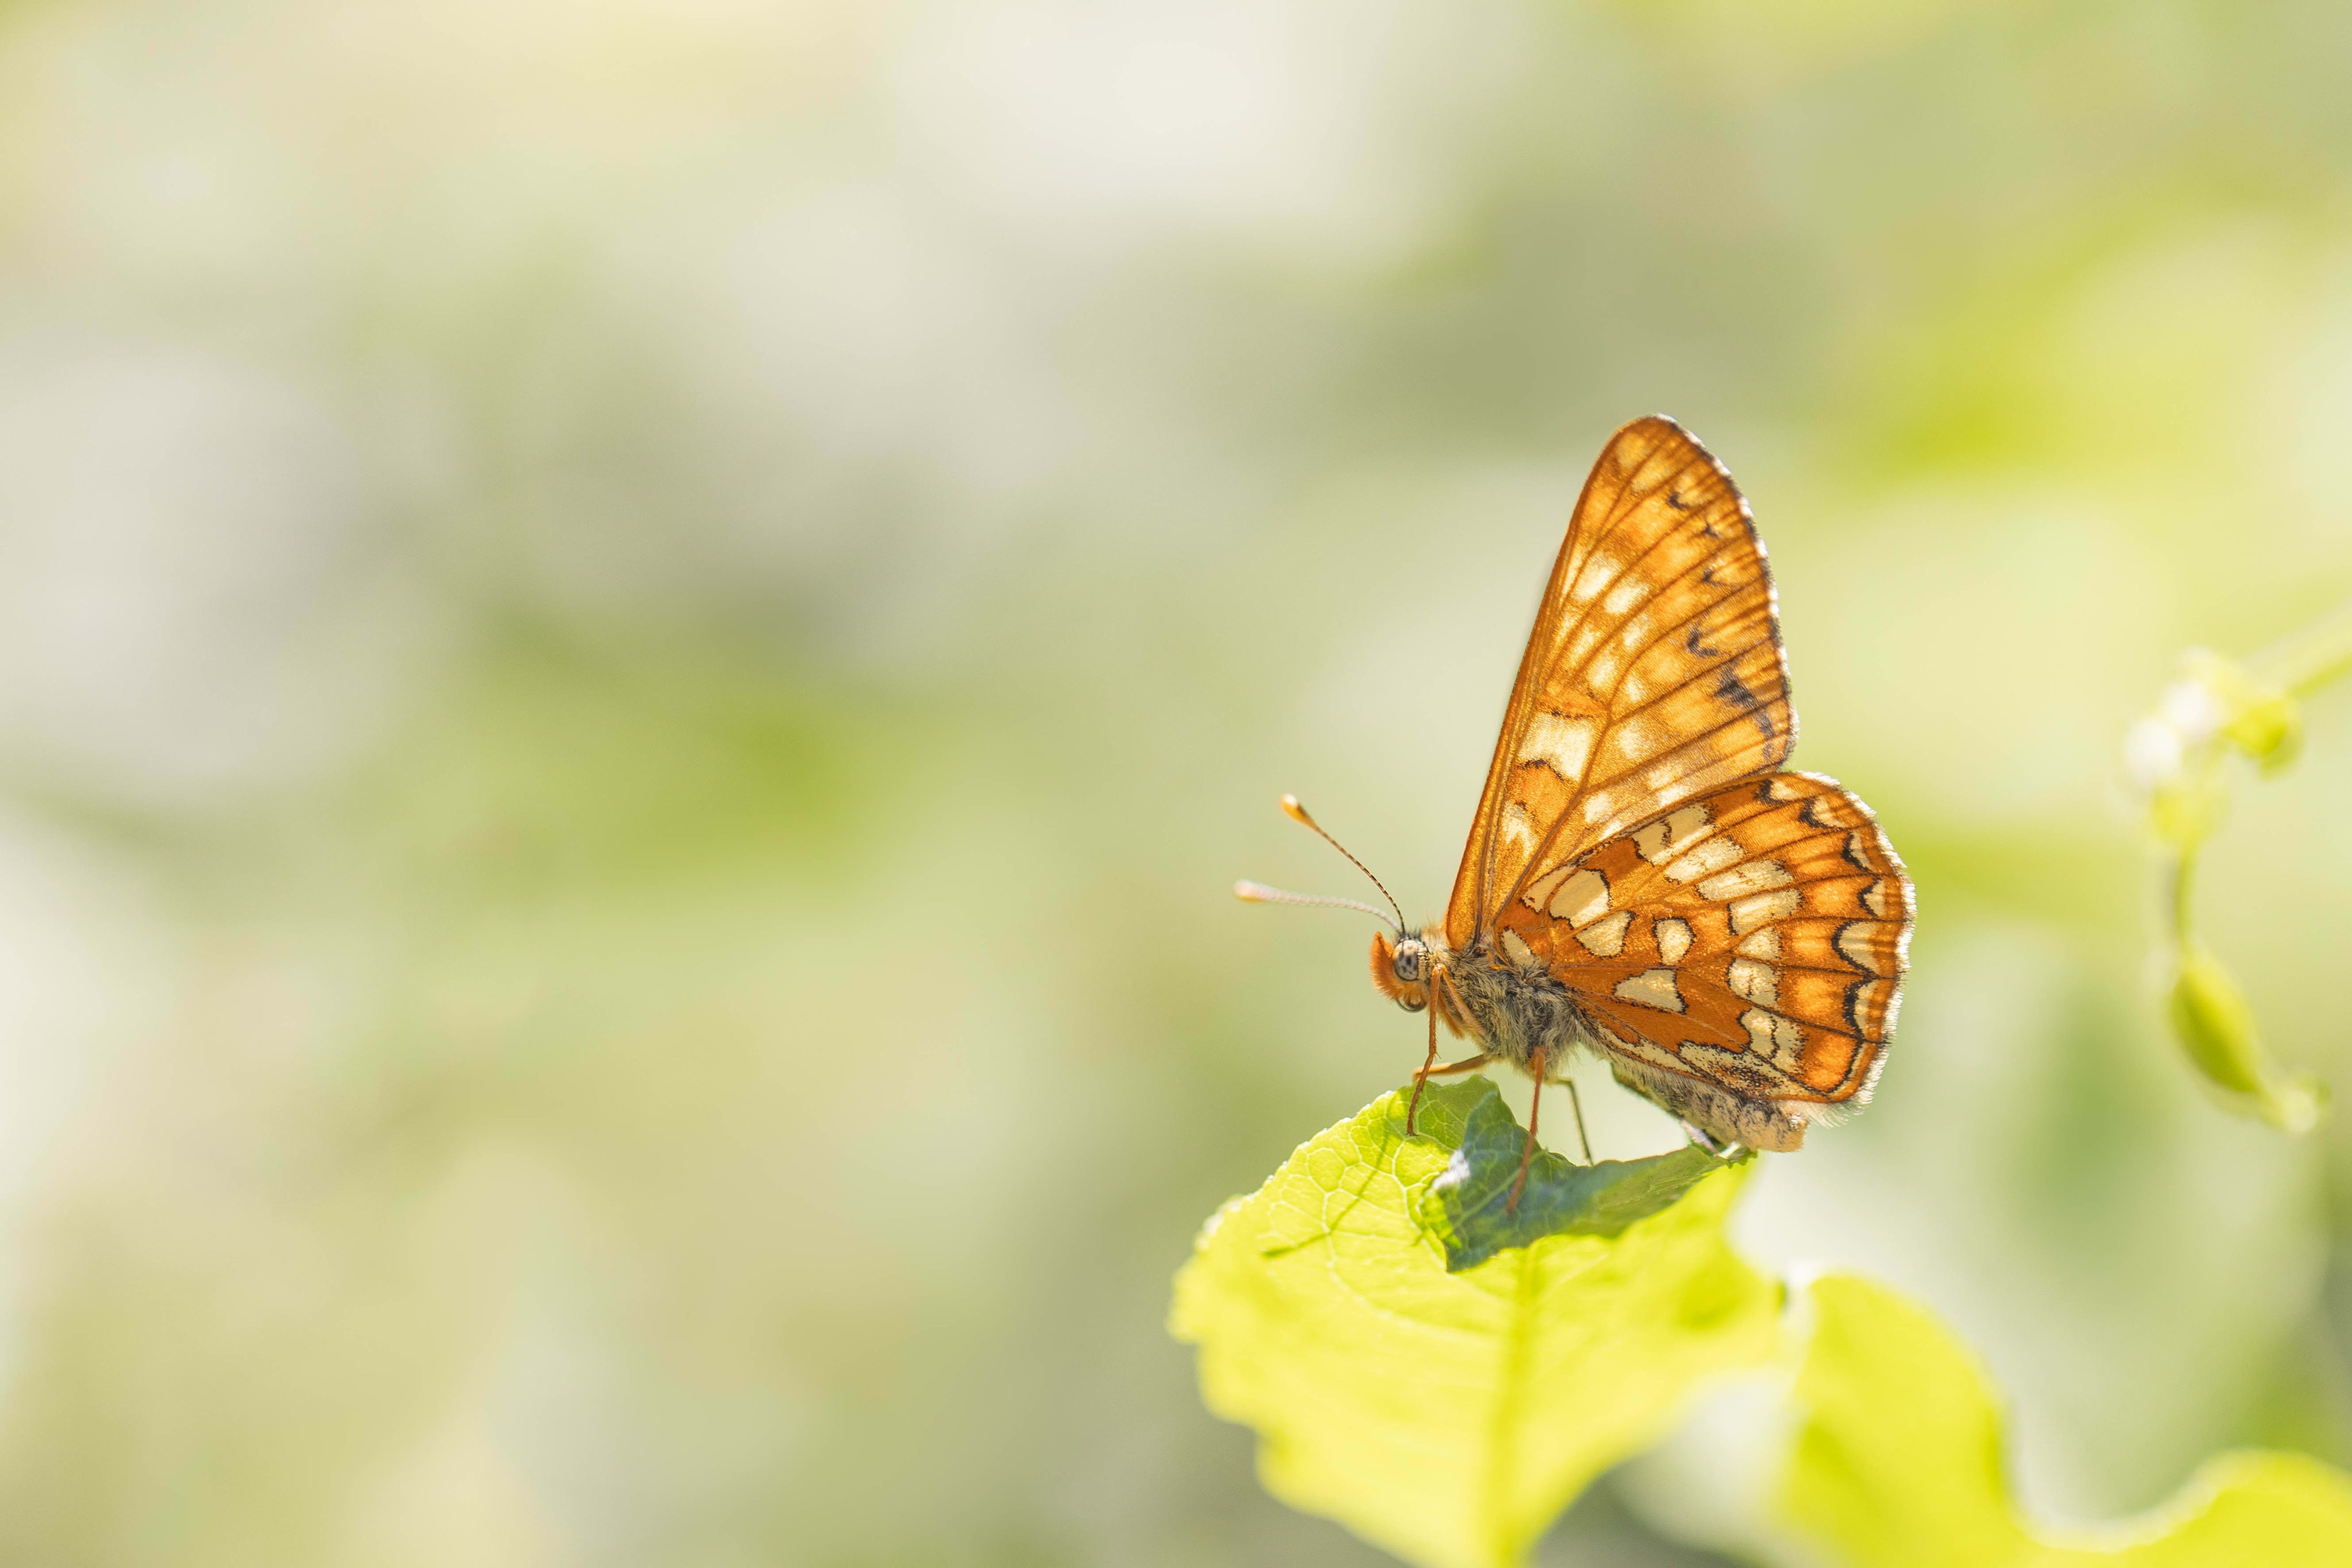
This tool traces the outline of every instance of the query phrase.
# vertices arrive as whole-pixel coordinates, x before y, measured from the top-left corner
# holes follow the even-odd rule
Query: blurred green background
[[[1248,1434],[1207,1417],[1161,1317],[1197,1221],[1418,1063],[1422,1036],[1367,984],[1360,919],[1235,905],[1235,875],[1354,894],[1353,873],[1272,809],[1294,789],[1422,915],[1442,904],[1536,596],[1587,465],[1619,421],[1657,409],[1685,420],[1739,476],[1773,550],[1809,767],[1863,792],[1918,876],[1917,967],[1875,1109],[1759,1176],[1738,1234],[1762,1264],[1859,1268],[1924,1297],[1981,1350],[2016,1405],[2023,1495],[2065,1523],[2150,1505],[2216,1447],[2257,1441],[2352,1458],[2352,1127],[2294,1143],[2210,1105],[2163,1035],[2145,975],[2147,861],[2118,745],[2191,643],[2245,653],[2352,595],[2352,10],[2332,4],[1538,3],[960,0],[867,4],[14,0],[0,15],[0,1560],[17,1564],[1360,1564],[1382,1558],[1256,1491]],[[2352,702],[2336,693],[2293,772],[2246,792],[2207,865],[2200,917],[2287,1060],[2352,1085],[2342,990],[2352,909]],[[1549,1563],[1691,1564],[1738,1548],[1771,1417],[1738,1392],[1580,1505],[1544,1547]],[[1666,1146],[1663,1117],[1593,1082],[1604,1154]]]

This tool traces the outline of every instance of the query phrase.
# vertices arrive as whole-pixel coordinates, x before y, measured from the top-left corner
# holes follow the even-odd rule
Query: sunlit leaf
[[[1618,1236],[1550,1235],[1449,1273],[1444,1239],[1420,1218],[1431,1185],[1450,1168],[1475,1116],[1486,1134],[1469,1166],[1474,1187],[1492,1180],[1475,1155],[1494,1143],[1495,1087],[1486,1081],[1431,1090],[1421,1105],[1418,1138],[1403,1138],[1404,1096],[1391,1093],[1301,1146],[1260,1189],[1214,1216],[1178,1279],[1171,1330],[1200,1347],[1203,1395],[1212,1410],[1259,1430],[1261,1475],[1269,1490],[1297,1508],[1333,1518],[1404,1559],[1438,1568],[1512,1564],[1596,1473],[1657,1439],[1704,1380],[1767,1360],[1775,1348],[1778,1291],[1730,1251],[1721,1228],[1743,1175],[1717,1167],[1670,1207],[1628,1224]]]
[[[1931,1315],[1883,1286],[1835,1276],[1817,1282],[1810,1291],[1816,1324],[1795,1389],[1804,1417],[1785,1477],[1782,1505],[1793,1523],[1857,1568],[2061,1568],[2064,1565],[2114,1564],[2120,1568],[2257,1568],[2270,1564],[2352,1563],[2352,1479],[2304,1456],[2270,1453],[2232,1453],[2208,1463],[2167,1509],[2091,1539],[2059,1544],[2032,1531],[2021,1519],[2006,1488],[2000,1416],[1977,1363]]]

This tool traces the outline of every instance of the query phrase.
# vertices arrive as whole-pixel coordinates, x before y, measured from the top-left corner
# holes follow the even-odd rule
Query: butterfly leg
[[[1594,1164],[1580,1104],[1580,1094],[1572,1077],[1563,1078],[1569,1090],[1580,1145],[1586,1166]]]
[[[1681,1124],[1690,1141],[1705,1149],[1708,1154],[1721,1157],[1736,1147],[1735,1144],[1718,1138],[1687,1121],[1683,1121]]]
[[[1532,1053],[1530,1065],[1535,1085],[1530,1103],[1530,1112],[1519,1167],[1507,1202],[1507,1214],[1515,1214],[1527,1179],[1533,1153],[1537,1145],[1537,1130],[1539,1113],[1540,1092],[1548,1053],[1539,1048]]]
[[[1491,1056],[1483,1053],[1454,1061],[1428,1066],[1415,1073],[1416,1079],[1453,1075],[1475,1070],[1493,1060]]]
[[[1415,1074],[1413,1093],[1409,1107],[1405,1132],[1408,1139],[1415,1135],[1418,1103],[1425,1085],[1425,1082],[1436,1061],[1438,1046],[1437,1034],[1437,1009],[1433,994],[1427,1010],[1429,1018],[1429,1034],[1427,1053],[1423,1068]]]

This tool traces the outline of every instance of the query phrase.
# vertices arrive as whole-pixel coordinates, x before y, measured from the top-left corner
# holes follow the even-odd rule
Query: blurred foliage
[[[1481,1190],[1512,1179],[1520,1147],[1493,1083],[1431,1087],[1421,1103],[1418,1136],[1403,1137],[1406,1090],[1389,1094],[1302,1145],[1255,1194],[1232,1201],[1209,1221],[1177,1283],[1172,1332],[1201,1347],[1202,1388],[1211,1409],[1259,1430],[1259,1469],[1268,1490],[1298,1508],[1335,1518],[1409,1561],[1442,1568],[1509,1568],[1596,1474],[1655,1440],[1705,1381],[1769,1359],[1777,1342],[1777,1292],[1729,1251],[1721,1227],[1741,1178],[1723,1171],[1664,1207],[1637,1170],[1611,1173],[1643,1196],[1614,1218],[1607,1236],[1576,1233],[1599,1196],[1553,1155],[1529,1181],[1526,1208],[1554,1217],[1553,1231],[1530,1240],[1440,1239],[1417,1217],[1427,1195],[1467,1154]],[[1494,1255],[1480,1267],[1453,1272],[1447,1252],[1456,1244]],[[1504,1223],[1481,1207],[1473,1226]]]
[[[2352,15],[2326,0],[1849,3],[919,0],[749,6],[728,0],[37,0],[0,13],[0,1560],[126,1568],[1121,1564],[1366,1568],[1379,1551],[1264,1496],[1244,1431],[1203,1416],[1191,1354],[1164,1334],[1168,1265],[1204,1213],[1422,1060],[1421,1036],[1363,983],[1363,936],[1335,917],[1255,918],[1224,895],[1236,874],[1307,886],[1332,868],[1262,802],[1296,789],[1422,914],[1444,898],[1543,573],[1599,440],[1638,412],[1684,418],[1738,476],[1773,553],[1807,766],[1867,798],[1917,876],[1923,917],[1899,1034],[1871,1111],[1748,1173],[1733,1230],[1759,1270],[1860,1270],[1934,1305],[2011,1392],[2016,1488],[2038,1520],[2108,1520],[2155,1505],[2216,1450],[2288,1445],[2352,1462],[2352,1127],[2287,1141],[2206,1103],[2146,985],[2145,814],[2114,758],[2178,648],[2262,649],[2347,597],[2352,484]],[[2200,854],[2197,934],[2252,1000],[2276,1060],[2342,1082],[2352,753],[2340,683],[2305,701],[2302,750]],[[1759,1550],[1742,1467],[1780,1451],[1717,1406],[1588,1490],[1536,1560],[1685,1568]],[[1675,1147],[1672,1124],[1595,1076],[1584,1092],[1596,1152],[1627,1161]]]
[[[2352,669],[2352,607],[2347,607],[2242,666],[2201,649],[2185,655],[2183,676],[2166,694],[2157,713],[2135,725],[2126,740],[2126,764],[2147,798],[2149,826],[2164,857],[2166,919],[2159,955],[2168,971],[2168,1012],[2174,1033],[2195,1066],[2228,1100],[2292,1133],[2308,1132],[2328,1103],[2326,1085],[2310,1076],[2290,1077],[2274,1066],[2261,1041],[2252,1010],[2227,969],[2196,936],[2192,894],[2199,856],[2227,814],[2232,754],[2273,775],[2292,763],[2302,740],[2299,700]]]
[[[2352,1560],[2352,1478],[2296,1454],[2236,1453],[2206,1463],[2177,1499],[2148,1519],[2072,1545],[2053,1543],[2027,1528],[2010,1495],[2000,1418],[1980,1369],[1932,1315],[1881,1285],[1833,1276],[1815,1282],[1806,1293],[1815,1322],[1794,1393],[1804,1414],[1788,1468],[1783,1505],[1793,1521],[1855,1568],[2042,1568],[2113,1563],[2127,1568],[2237,1568]]]

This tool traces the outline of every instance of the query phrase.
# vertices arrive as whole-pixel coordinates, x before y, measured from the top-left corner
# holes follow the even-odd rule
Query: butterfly
[[[1868,1102],[1896,1019],[1916,904],[1904,865],[1864,802],[1830,778],[1782,768],[1797,737],[1774,590],[1749,508],[1722,465],[1674,421],[1653,415],[1623,425],[1604,447],[1577,502],[1521,663],[1444,920],[1374,936],[1373,982],[1404,1009],[1429,1013],[1428,1057],[1414,1076],[1408,1136],[1426,1080],[1501,1062],[1533,1077],[1536,1094],[1512,1207],[1524,1183],[1545,1082],[1561,1082],[1571,1052],[1596,1051],[1621,1084],[1661,1106],[1708,1147],[1795,1151],[1811,1126]],[[1235,892],[1251,901],[1339,904],[1389,916],[1356,900],[1318,899],[1244,883]],[[1437,1061],[1439,1022],[1479,1049],[1460,1061]],[[1372,875],[1287,796],[1284,809]]]

